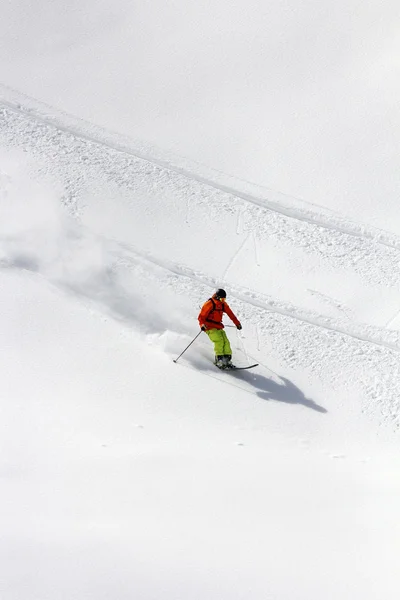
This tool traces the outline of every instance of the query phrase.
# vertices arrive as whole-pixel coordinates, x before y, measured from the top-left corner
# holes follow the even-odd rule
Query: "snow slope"
[[[224,179],[221,175],[152,152],[35,103],[5,94],[1,110],[0,240],[2,403],[2,562],[5,566],[1,592],[7,600],[55,599],[152,598],[395,599],[400,590],[397,568],[400,534],[397,516],[400,488],[398,445],[399,406],[398,361],[400,353],[397,268],[400,256],[400,241],[394,234],[361,225],[324,209]],[[196,317],[201,303],[221,284],[227,289],[231,306],[244,324],[243,335],[228,329],[238,364],[254,358],[261,366],[252,372],[231,374],[214,371],[210,343],[201,337],[176,366],[172,361],[198,332]]]
[[[264,385],[258,396],[206,376],[204,372],[181,369],[161,353],[140,343],[126,327],[102,318],[30,276],[10,272],[2,276],[3,302],[10,307],[2,322],[2,338],[11,331],[16,342],[9,345],[3,382],[8,393],[3,407],[2,530],[3,598],[183,598],[280,598],[395,597],[397,593],[397,525],[398,487],[393,478],[394,460],[385,447],[366,437],[342,422],[334,426],[326,420],[341,411],[334,402],[323,400],[330,413],[316,412],[291,380],[283,391],[284,380],[270,384],[263,369],[257,375]]]
[[[185,0],[140,2],[128,0],[41,0],[40,7],[26,0],[14,0],[0,5],[0,81],[83,119],[134,138],[139,138],[235,175],[340,211],[351,218],[400,233],[398,214],[400,134],[399,104],[400,88],[399,65],[398,4],[396,0],[337,0],[333,2],[287,0],[283,2],[252,0],[221,0],[189,3]]]

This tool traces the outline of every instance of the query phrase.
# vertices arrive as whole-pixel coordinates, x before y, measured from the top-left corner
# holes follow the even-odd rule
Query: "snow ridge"
[[[323,207],[247,182],[174,154],[159,150],[146,144],[106,130],[60,111],[8,87],[0,84],[0,105],[37,123],[51,126],[65,133],[79,138],[146,161],[167,169],[183,176],[252,204],[293,219],[306,222],[330,230],[371,241],[392,248],[400,249],[400,237],[390,232],[361,223],[357,223]]]

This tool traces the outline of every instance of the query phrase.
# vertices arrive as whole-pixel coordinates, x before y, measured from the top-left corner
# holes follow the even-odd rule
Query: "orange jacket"
[[[224,327],[222,322],[223,314],[226,313],[234,323],[237,326],[241,324],[230,308],[226,301],[222,302],[214,297],[212,297],[206,301],[201,310],[198,317],[200,327],[205,325],[207,329],[223,329]]]

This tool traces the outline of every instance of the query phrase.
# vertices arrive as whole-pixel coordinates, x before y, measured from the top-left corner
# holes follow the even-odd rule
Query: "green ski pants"
[[[227,355],[232,355],[230,343],[226,334],[223,329],[207,329],[206,332],[211,341],[214,343],[214,350],[216,356]]]

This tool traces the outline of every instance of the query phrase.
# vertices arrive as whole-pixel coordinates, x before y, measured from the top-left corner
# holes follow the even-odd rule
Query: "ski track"
[[[236,288],[231,293],[236,311],[246,323],[246,330],[243,334],[250,359],[260,363],[260,372],[268,374],[270,366],[258,358],[267,354],[272,360],[282,366],[318,379],[327,390],[334,389],[339,385],[348,389],[349,404],[353,402],[354,389],[362,389],[362,410],[397,431],[400,424],[400,402],[397,391],[397,378],[400,374],[399,361],[399,349],[344,332],[336,327],[326,327],[312,321],[294,316],[279,307],[269,307],[259,298],[249,297],[244,289]],[[102,245],[105,259],[104,270],[83,279],[79,276],[65,281],[38,269],[37,264],[26,257],[15,264],[11,261],[3,261],[2,268],[17,268],[32,271],[68,293],[72,293],[87,302],[90,309],[110,315],[140,330],[141,313],[132,308],[137,302],[134,291],[138,285],[153,282],[161,291],[170,289],[176,294],[188,297],[194,307],[215,287],[215,282],[204,275],[182,266],[155,259],[137,252],[127,245],[104,238],[96,242]],[[178,335],[183,347],[194,334],[193,314],[176,322],[165,320],[155,312],[151,319],[157,324],[153,330],[141,332],[161,335],[169,330]],[[368,363],[369,375],[365,381],[354,381],[354,373],[358,371],[365,372],[365,363]],[[186,360],[197,361],[197,349],[194,354],[188,353]],[[80,236],[85,238],[85,231],[80,231]]]
[[[276,300],[269,296],[254,292],[252,290],[230,284],[230,296],[246,305],[265,311],[278,314],[331,331],[337,332],[356,339],[400,352],[400,332],[388,330],[367,325],[349,324],[347,319],[341,320],[323,316],[297,307],[291,304]],[[226,281],[209,277],[205,274],[191,269],[183,265],[176,264],[166,260],[153,257],[137,251],[127,244],[121,244],[114,240],[121,250],[118,254],[121,260],[127,264],[130,256],[133,262],[146,262],[176,276],[188,279],[194,284],[192,289],[197,289],[199,285],[210,288],[204,292],[207,294],[219,284],[225,285]]]
[[[1,111],[0,139],[5,146],[24,149],[39,159],[43,173],[59,179],[63,182],[66,192],[62,200],[69,214],[76,219],[82,235],[86,234],[79,223],[81,189],[101,174],[120,187],[135,191],[139,182],[186,198],[186,207],[197,205],[211,211],[236,211],[246,241],[253,237],[256,250],[257,236],[275,238],[281,244],[302,246],[305,251],[320,256],[335,267],[350,267],[368,282],[398,287],[397,273],[400,260],[400,239],[395,235],[357,224],[333,215],[311,214],[311,209],[282,206],[235,190],[180,168],[173,167],[166,161],[143,156],[117,141],[118,136],[103,134],[85,134],[83,129],[88,128],[92,132],[101,131],[70,117],[63,126],[61,116],[41,116],[36,109],[14,101],[5,100]],[[275,299],[259,292],[229,284],[235,306],[256,341],[251,347],[253,354],[266,347],[277,362],[316,377],[328,388],[340,384],[349,389],[349,402],[353,391],[352,381],[359,362],[365,373],[365,361],[369,366],[369,377],[357,386],[363,390],[363,410],[368,413],[380,413],[381,422],[391,423],[397,430],[399,425],[400,403],[396,388],[399,370],[400,332],[324,316]],[[197,306],[220,281],[188,267],[138,251],[131,245],[105,238],[100,240],[112,265],[107,268],[107,282],[117,282],[105,292],[102,277],[97,278],[95,286],[82,283],[65,285],[60,281],[44,274],[53,283],[72,290],[115,317],[130,320],[134,315],[123,307],[124,295],[129,299],[129,289],[117,285],[120,272],[127,271],[131,278],[152,279],[158,285],[187,295]],[[29,269],[29,260],[16,263],[5,258],[1,267]],[[191,331],[184,325],[171,328],[181,335],[191,335]],[[228,264],[225,275],[235,261],[239,248]],[[288,224],[288,219],[297,221],[296,228]],[[160,320],[159,333],[165,329]]]
[[[56,125],[18,108],[3,109],[0,137],[5,145],[23,148],[44,161],[43,171],[62,180],[65,188],[63,203],[72,215],[78,216],[82,208],[79,204],[79,197],[83,188],[94,182],[105,180],[134,194],[143,189],[173,198],[184,196],[186,204],[190,198],[191,207],[207,208],[211,216],[241,212],[243,235],[252,233],[257,237],[282,246],[301,248],[305,253],[318,257],[328,266],[338,269],[351,269],[368,284],[399,288],[400,240],[394,235],[371,230],[365,235],[361,233],[362,225],[356,225],[360,229],[356,236],[351,228],[336,228],[332,222],[321,222],[316,217],[310,220],[305,215],[285,214],[266,207],[261,200],[258,204],[235,193],[222,191],[211,182],[201,183],[197,176],[184,175],[147,158],[138,158],[136,154],[82,134],[76,135],[72,129]],[[391,237],[390,243],[384,240],[385,235]],[[293,219],[297,219],[297,226],[293,228]]]
[[[71,135],[84,141],[108,148],[169,170],[184,177],[220,191],[252,204],[287,217],[351,236],[359,237],[392,248],[400,249],[400,237],[390,232],[345,219],[340,215],[323,207],[306,203],[268,189],[270,195],[276,194],[282,200],[278,202],[243,192],[238,189],[238,183],[246,184],[259,190],[265,189],[260,186],[234,178],[225,174],[179,157],[174,155],[175,163],[160,157],[160,152],[153,148],[146,150],[144,145],[137,143],[136,148],[132,148],[132,140],[116,133],[108,131],[65,113],[0,84],[0,103],[4,108],[45,127],[50,127],[66,134]],[[236,182],[237,188],[222,184],[217,181],[218,177],[232,179]],[[175,165],[180,160],[192,164],[192,170]],[[199,167],[214,174],[214,177],[206,177],[198,172]],[[284,198],[290,205],[284,206]],[[301,208],[296,203],[303,204]],[[147,153],[152,152],[153,156]]]

